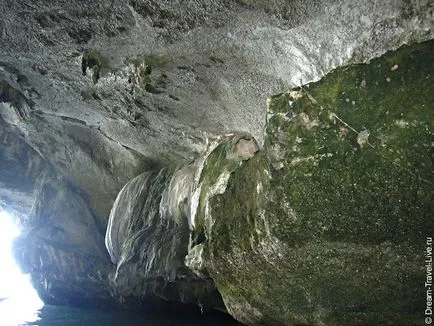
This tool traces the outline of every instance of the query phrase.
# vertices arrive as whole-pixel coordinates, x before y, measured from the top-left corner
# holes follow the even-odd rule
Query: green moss
[[[151,76],[153,69],[158,68],[163,68],[167,64],[167,60],[165,57],[151,54],[152,55],[145,55],[137,56],[132,58],[128,58],[126,61],[127,64],[132,64],[135,70],[132,76],[130,76],[130,81],[137,86],[143,87],[146,91],[150,93],[157,94],[162,93],[152,84]],[[161,87],[166,86],[167,80],[160,77],[157,81],[157,86]]]
[[[205,223],[204,219],[205,205],[205,198],[211,187],[215,184],[219,177],[225,170],[232,171],[236,165],[234,162],[226,158],[229,151],[233,148],[233,144],[230,142],[224,142],[217,146],[214,150],[207,158],[199,181],[202,186],[201,191],[198,210],[199,212],[199,217],[196,222],[196,228],[193,235],[193,245],[202,242],[206,238],[205,233]]]
[[[93,62],[99,64],[101,68],[111,69],[110,68],[110,61],[107,56],[104,55],[99,51],[95,49],[89,49],[84,52],[84,58],[89,62]]]
[[[92,79],[95,85],[99,81],[100,75],[102,69],[110,69],[110,64],[108,58],[99,51],[94,49],[86,49],[83,54],[81,68],[82,66],[82,72],[85,76],[88,68],[92,69]]]
[[[167,58],[164,57],[164,56],[152,54],[146,54],[130,58],[127,59],[127,62],[132,64],[137,68],[143,65],[144,66],[148,66],[152,68],[163,68],[168,62]]]
[[[204,251],[206,267],[226,302],[230,312],[246,323],[331,325],[338,324],[375,324],[381,320],[383,324],[399,324],[400,320],[409,320],[420,313],[424,303],[419,290],[423,276],[422,263],[426,236],[432,235],[434,228],[432,221],[434,176],[433,171],[434,94],[433,89],[434,59],[433,55],[434,41],[400,48],[366,64],[337,69],[318,82],[271,98],[269,105],[270,112],[264,149],[247,162],[229,167],[224,152],[227,144],[222,144],[208,157],[202,177],[203,186],[200,201],[199,219],[203,230],[205,200],[209,202],[209,213],[214,223],[206,232],[207,236]],[[208,192],[224,170],[232,171],[225,192],[208,198]]]
[[[238,249],[245,250],[251,247],[251,241],[255,242],[259,240],[255,230],[260,230],[264,228],[264,224],[255,219],[258,214],[258,205],[259,201],[258,194],[247,190],[255,189],[258,183],[266,182],[266,177],[263,170],[257,168],[262,165],[260,161],[263,159],[261,155],[257,155],[241,166],[234,170],[227,186],[224,201],[222,197],[218,196],[211,199],[211,203],[212,207],[218,207],[224,205],[224,209],[214,213],[213,216],[216,220],[224,219],[226,223],[218,223],[214,225],[211,236],[213,240],[212,246],[215,252],[225,248],[228,250],[235,243]]]
[[[432,191],[433,184],[431,148],[434,113],[431,107],[434,100],[432,90],[432,72],[434,68],[430,53],[432,46],[430,42],[424,46],[418,45],[410,50],[405,46],[398,54],[390,53],[368,65],[359,65],[345,69],[338,69],[317,83],[311,84],[307,94],[290,106],[281,107],[276,111],[299,116],[302,112],[318,121],[318,126],[309,130],[301,123],[291,123],[277,115],[269,122],[272,126],[267,143],[277,142],[275,130],[280,129],[289,134],[290,139],[300,138],[301,142],[296,151],[288,151],[285,157],[286,164],[290,165],[300,158],[313,157],[297,164],[276,181],[276,186],[282,186],[285,198],[298,213],[308,217],[297,231],[297,238],[292,231],[287,233],[276,230],[283,238],[301,241],[307,237],[303,231],[309,231],[310,238],[321,235],[330,239],[339,238],[346,241],[378,243],[387,240],[398,242],[408,240],[409,230],[416,237],[432,225],[427,217],[432,207],[428,199]],[[358,144],[358,132],[363,130],[370,131],[369,142],[363,147]],[[392,71],[389,62],[398,62],[399,68]],[[350,225],[356,232],[347,232]],[[315,98],[315,105],[308,97]],[[327,220],[324,231],[320,230]],[[386,78],[394,78],[389,83]]]

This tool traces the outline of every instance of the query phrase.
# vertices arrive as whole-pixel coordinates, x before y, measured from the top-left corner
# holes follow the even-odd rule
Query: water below
[[[187,325],[198,326],[200,325],[209,326],[241,325],[232,319],[222,314],[210,313],[201,315],[187,316],[171,315],[173,316],[156,315],[126,311],[85,309],[62,306],[55,306],[45,305],[33,310],[17,306],[17,302],[13,302],[13,300],[4,300],[0,302],[0,326],[7,326],[29,325],[48,326],[97,326],[101,325],[106,326],[150,326]]]

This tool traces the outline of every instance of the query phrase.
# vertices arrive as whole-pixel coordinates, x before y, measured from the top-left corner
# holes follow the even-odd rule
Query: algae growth
[[[162,93],[157,87],[165,87],[167,82],[166,80],[167,76],[164,74],[153,84],[151,79],[151,75],[154,69],[160,69],[166,66],[168,62],[166,58],[163,56],[152,54],[146,54],[126,59],[126,64],[131,64],[134,68],[133,72],[129,78],[129,82],[133,84],[133,88],[141,87],[147,91],[147,92],[157,94]]]
[[[420,291],[424,275],[422,266],[425,238],[433,233],[433,153],[434,109],[433,74],[434,70],[433,41],[400,48],[366,64],[337,69],[318,82],[270,98],[265,144],[262,151],[246,162],[228,168],[228,162],[221,153],[224,144],[208,157],[202,176],[202,190],[197,225],[204,229],[204,261],[208,272],[215,281],[230,313],[238,319],[247,323],[330,325],[341,324],[420,324],[424,299]],[[230,172],[224,191],[210,192],[225,170]]]
[[[99,51],[95,49],[86,49],[83,54],[82,59],[82,75],[86,75],[88,67],[92,70],[92,80],[95,85],[99,81],[100,75],[102,69],[109,69],[110,67],[109,59],[105,56]]]

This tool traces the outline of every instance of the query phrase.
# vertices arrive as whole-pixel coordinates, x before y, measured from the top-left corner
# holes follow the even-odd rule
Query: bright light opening
[[[36,312],[44,306],[36,291],[32,286],[30,280],[30,276],[22,274],[20,270],[12,256],[12,243],[15,238],[19,236],[20,230],[13,221],[10,215],[3,211],[0,211],[0,325],[11,326],[16,325],[20,325],[26,322],[36,322],[39,318]]]

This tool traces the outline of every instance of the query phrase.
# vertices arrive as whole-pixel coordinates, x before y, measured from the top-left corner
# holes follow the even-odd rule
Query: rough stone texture
[[[338,69],[320,81],[274,97],[269,102],[269,117],[264,149],[242,165],[229,158],[234,146],[229,142],[222,143],[207,157],[201,177],[201,191],[195,233],[204,233],[200,247],[201,268],[213,278],[229,312],[237,319],[248,324],[317,325],[418,325],[424,322],[422,312],[426,304],[423,287],[426,278],[424,264],[427,237],[433,234],[433,159],[434,109],[433,105],[434,41],[403,48],[368,64]]]
[[[0,159],[1,163],[0,176],[0,208],[7,208],[17,216],[27,216],[30,214],[35,194],[35,188],[40,179],[48,172],[49,168],[36,151],[31,148],[22,137],[17,137],[13,132],[14,127],[11,127],[2,120],[0,120]]]
[[[427,1],[315,1],[310,3],[279,1],[268,2],[256,1],[156,1],[134,0],[127,2],[101,0],[92,2],[55,0],[30,2],[6,0],[0,4],[0,31],[1,117],[9,124],[16,126],[16,134],[20,133],[31,147],[79,189],[89,195],[99,219],[106,224],[111,205],[119,189],[135,175],[161,164],[174,166],[189,162],[205,149],[207,137],[233,131],[250,133],[262,144],[265,119],[265,99],[286,89],[318,79],[332,69],[350,62],[367,60],[403,43],[432,38],[432,10]],[[94,86],[91,71],[83,77],[81,66],[82,56],[86,48],[99,54],[101,70],[99,80]],[[153,68],[145,83],[141,78],[140,60]]]
[[[69,0],[2,0],[0,6],[0,203],[2,207],[15,213],[30,232],[20,242],[18,255],[34,276],[39,291],[48,300],[67,303],[81,297],[106,300],[108,287],[120,302],[127,296],[161,295],[163,299],[180,297],[179,287],[170,298],[162,281],[157,291],[145,289],[144,280],[137,278],[133,289],[128,287],[129,267],[133,274],[142,270],[147,258],[143,256],[139,262],[122,265],[117,259],[128,257],[129,251],[125,246],[148,222],[156,236],[163,231],[154,225],[160,221],[171,221],[167,240],[180,245],[177,251],[161,251],[177,259],[173,262],[156,261],[156,270],[164,280],[171,273],[172,266],[181,266],[180,257],[188,251],[186,263],[198,278],[209,278],[201,255],[205,250],[205,224],[194,219],[201,195],[198,184],[205,154],[200,160],[167,178],[168,185],[161,195],[159,216],[143,214],[124,214],[113,207],[113,230],[124,230],[114,237],[112,256],[119,274],[100,281],[96,277],[99,271],[106,275],[115,268],[101,252],[102,239],[116,195],[126,183],[141,173],[167,167],[171,170],[190,163],[205,150],[212,151],[217,135],[232,133],[253,136],[257,143],[246,136],[231,160],[238,164],[264,146],[264,129],[266,121],[266,99],[273,95],[319,79],[336,67],[358,62],[365,62],[403,44],[432,39],[433,8],[428,0],[309,1],[209,0],[202,1],[102,0],[93,1]],[[286,152],[280,142],[267,147],[267,154],[274,169],[284,169]],[[359,147],[369,148],[373,131],[365,124],[359,132],[356,142]],[[61,229],[68,237],[48,245],[46,234],[52,227]],[[142,203],[137,202],[148,190],[140,194],[127,196],[122,207],[140,208]],[[306,127],[316,131],[319,122],[306,113],[299,118]],[[41,269],[37,257],[55,263],[55,272]],[[211,192],[221,193],[231,174],[227,173]],[[246,317],[225,299],[230,311],[241,320],[258,320]],[[98,257],[99,263],[88,272],[85,267],[90,257]],[[169,232],[190,231],[191,240],[187,244],[185,235],[171,237]],[[75,228],[86,231],[86,240],[75,236]],[[45,198],[47,192],[60,203],[56,204]],[[144,243],[131,246],[133,251],[139,251]],[[82,261],[83,267],[69,268],[78,261]],[[63,213],[61,207],[71,207],[71,211]],[[193,296],[185,302],[199,302]],[[65,222],[63,216],[70,216],[70,223]],[[238,143],[230,137],[232,146]]]
[[[193,303],[199,305],[203,308],[215,308],[226,310],[211,278],[200,278],[185,266],[184,260],[188,250],[189,238],[189,229],[187,216],[182,207],[188,198],[184,196],[176,196],[180,201],[175,207],[178,212],[170,213],[170,204],[164,190],[171,192],[170,185],[173,181],[177,182],[182,181],[177,186],[182,186],[186,179],[180,180],[173,177],[170,171],[164,169],[158,172],[141,174],[128,183],[121,191],[112,209],[106,236],[106,244],[113,263],[116,264],[116,270],[110,278],[114,289],[114,295],[122,301],[133,300],[139,298],[158,300],[175,301],[183,303]],[[188,180],[187,185],[191,185],[193,180]]]
[[[109,257],[103,242],[103,231],[98,226],[98,220],[90,210],[88,201],[71,184],[64,180],[47,179],[40,183],[35,195],[37,199],[30,215],[30,220],[26,221],[27,231],[14,244],[14,254],[23,271],[31,274],[33,284],[44,302],[52,304],[63,304],[100,307],[104,305],[116,305],[110,293],[108,275],[112,268]]]

